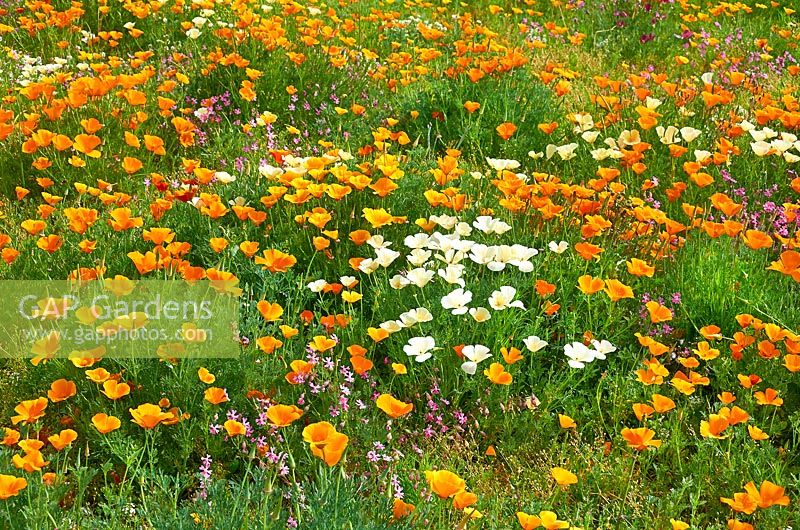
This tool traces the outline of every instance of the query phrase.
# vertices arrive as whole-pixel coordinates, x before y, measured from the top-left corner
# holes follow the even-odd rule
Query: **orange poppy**
[[[23,401],[13,409],[18,413],[10,419],[14,425],[15,425],[21,422],[28,424],[34,423],[45,415],[45,410],[48,404],[47,398],[41,397],[36,399]]]
[[[244,435],[246,433],[246,429],[244,424],[238,421],[229,419],[224,422],[223,426],[227,433],[229,437]]]
[[[556,481],[558,485],[563,486],[568,486],[574,484],[578,482],[577,476],[573,473],[566,469],[560,467],[556,467],[551,469],[551,474]]]
[[[271,424],[278,427],[283,427],[288,426],[303,415],[303,410],[293,405],[286,405],[279,404],[269,407],[266,414]]]
[[[102,434],[106,434],[120,428],[121,422],[118,418],[102,413],[97,413],[92,418],[92,423],[97,430]]]
[[[520,350],[514,347],[509,348],[501,347],[501,354],[505,362],[510,365],[520,361],[524,359],[522,355]]]
[[[272,273],[285,272],[297,263],[296,258],[279,250],[270,249],[263,251],[262,256],[257,256],[255,259],[255,265],[262,265],[263,270],[268,270]]]
[[[636,258],[634,258],[627,262],[626,263],[627,269],[630,274],[637,276],[643,276],[652,277],[655,271],[655,268],[651,266],[644,261]]]
[[[18,495],[20,491],[21,491],[27,487],[27,480],[24,478],[11,476],[11,475],[0,474],[0,499],[7,499]]]
[[[779,407],[783,404],[783,399],[778,396],[778,392],[774,389],[768,388],[764,391],[758,391],[753,394],[756,400],[759,405],[769,405]]]
[[[559,423],[560,427],[563,429],[576,428],[577,426],[575,421],[569,416],[560,414],[558,415]]]
[[[431,489],[438,497],[444,499],[452,497],[465,490],[466,486],[465,481],[455,474],[446,470],[426,470],[425,475]]]
[[[471,101],[466,101],[463,106],[469,113],[473,113],[478,110],[481,106],[481,104],[477,102]]]
[[[200,381],[206,384],[213,384],[217,378],[209,370],[204,367],[198,368],[198,377]]]
[[[209,387],[204,393],[204,399],[208,402],[214,405],[218,405],[229,400],[227,392],[224,388],[214,387]]]
[[[132,421],[144,429],[153,429],[160,423],[171,418],[172,415],[161,410],[160,406],[148,403],[146,403],[139,406],[135,409],[131,408],[129,411],[132,417]]]
[[[103,389],[102,393],[111,400],[117,400],[129,394],[131,389],[130,385],[126,383],[120,383],[117,381],[112,379],[104,382],[103,385]]]
[[[672,311],[666,307],[655,301],[648,301],[645,305],[649,313],[650,317],[652,323],[658,323],[671,321],[673,317]]]
[[[580,291],[587,295],[590,295],[598,292],[604,289],[605,283],[601,278],[595,278],[590,275],[584,275],[578,278],[578,287]]]
[[[517,130],[517,126],[512,123],[508,122],[504,122],[496,127],[495,129],[497,133],[503,140],[507,140],[512,137]]]
[[[376,401],[377,407],[389,416],[394,419],[401,417],[411,412],[414,407],[412,403],[407,403],[399,400],[388,394],[381,394]]]
[[[621,299],[628,298],[634,298],[633,290],[630,287],[615,279],[605,280],[605,288],[604,290],[613,303]]]
[[[655,431],[644,427],[634,428],[636,429],[626,428],[622,429],[621,434],[626,441],[628,446],[639,451],[645,450],[649,447],[659,448],[661,444],[661,440],[654,439]]]
[[[513,379],[512,375],[504,369],[504,367],[499,363],[492,363],[488,369],[484,370],[484,374],[492,383],[500,385],[510,385]]]
[[[595,259],[599,260],[600,258],[599,254],[605,250],[600,247],[594,244],[583,242],[575,244],[574,248],[583,259],[587,260]]]
[[[58,435],[53,435],[47,438],[48,440],[53,447],[58,451],[62,450],[68,446],[77,439],[77,432],[71,429],[66,429],[61,431]]]
[[[414,512],[416,508],[414,504],[407,503],[400,499],[396,498],[393,501],[393,510],[392,512],[394,521],[397,521],[409,515]]]
[[[280,305],[276,303],[272,303],[262,300],[257,303],[257,308],[259,312],[262,316],[267,322],[271,322],[279,320],[284,311]]]
[[[345,435],[336,431],[332,424],[326,422],[316,422],[305,427],[302,433],[304,441],[309,443],[313,455],[323,460],[328,466],[332,466],[339,462],[348,444],[349,438]]]
[[[60,379],[51,383],[51,388],[47,392],[49,400],[54,403],[63,401],[77,394],[77,389],[74,382],[64,379]]]

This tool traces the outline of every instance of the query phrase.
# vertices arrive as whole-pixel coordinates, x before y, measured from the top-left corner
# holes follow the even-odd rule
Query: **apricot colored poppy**
[[[410,413],[414,407],[412,403],[407,403],[399,400],[388,394],[381,394],[376,401],[376,406],[390,417],[395,419]]]
[[[286,405],[278,404],[272,406],[267,409],[267,417],[270,423],[271,424],[278,427],[284,427],[289,425],[298,419],[304,414],[303,410],[293,405]]]

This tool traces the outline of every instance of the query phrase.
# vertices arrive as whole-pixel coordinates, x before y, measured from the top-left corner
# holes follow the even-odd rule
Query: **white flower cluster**
[[[617,348],[607,340],[598,341],[594,340],[591,341],[592,349],[580,342],[574,342],[564,346],[564,352],[568,359],[568,365],[573,368],[580,369],[584,368],[586,364],[590,363],[597,359],[605,360],[607,354],[614,352]]]

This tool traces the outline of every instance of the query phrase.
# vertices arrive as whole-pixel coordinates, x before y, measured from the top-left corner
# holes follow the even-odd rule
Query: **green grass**
[[[698,528],[723,529],[735,518],[765,529],[800,525],[797,504],[800,493],[800,390],[796,374],[783,367],[792,341],[774,340],[781,355],[765,360],[756,350],[766,334],[743,328],[735,318],[744,313],[793,333],[800,330],[799,283],[767,267],[797,243],[797,223],[786,222],[786,247],[777,240],[777,209],[798,204],[794,166],[778,156],[754,156],[749,134],[730,139],[739,151],[704,169],[715,181],[703,189],[691,182],[682,165],[700,150],[717,151],[732,119],[756,124],[770,94],[772,105],[790,112],[798,78],[788,68],[797,52],[797,13],[748,1],[735,7],[704,1],[700,5],[627,2],[367,2],[335,3],[166,3],[156,12],[135,16],[146,4],[83,2],[84,14],[59,27],[35,4],[14,3],[0,13],[1,43],[9,60],[0,65],[1,109],[13,111],[16,128],[0,145],[0,231],[21,255],[0,267],[0,280],[63,280],[80,267],[103,269],[103,277],[181,279],[167,268],[140,275],[127,253],[153,251],[142,231],[165,226],[192,248],[183,258],[193,267],[231,271],[244,289],[239,329],[246,341],[237,360],[105,359],[98,364],[131,384],[131,394],[113,403],[73,362],[56,358],[34,367],[26,358],[1,361],[0,425],[40,440],[71,427],[79,437],[63,452],[45,444],[42,471],[22,472],[11,459],[24,452],[12,442],[0,449],[0,474],[26,477],[28,487],[0,503],[2,528],[308,528],[519,528],[516,512],[553,511],[575,528],[670,529],[674,518]],[[497,272],[460,257],[473,307],[487,307],[492,292],[511,285],[526,308],[494,311],[484,324],[443,309],[440,299],[456,288],[437,276],[425,287],[392,288],[389,279],[411,268],[403,238],[425,232],[415,221],[453,214],[469,226],[479,215],[491,215],[512,227],[501,235],[457,229],[463,238],[487,245],[522,245],[539,250],[528,273],[509,265]],[[122,83],[150,66],[156,75],[134,87],[148,96],[143,107],[127,104],[120,84],[49,121],[45,114],[53,99],[27,97],[16,61],[24,55],[64,65],[51,77],[28,68],[29,79],[54,87],[54,99],[70,98],[70,83],[80,76],[98,78],[102,63]],[[710,199],[717,192],[745,206],[736,220],[774,236],[770,247],[754,251],[739,237],[711,238],[686,215],[684,205],[701,206],[703,220],[721,220]],[[76,138],[86,118],[100,119],[100,158],[47,146],[26,154],[20,122],[40,115],[34,127]],[[682,157],[673,158],[655,130],[638,123],[647,101],[632,90],[635,78],[647,72],[679,85],[678,98],[644,75],[659,126],[693,127],[703,132]],[[156,187],[158,173],[172,192],[187,186],[196,197],[211,192],[227,207],[243,203],[267,214],[259,225],[229,213],[214,220],[180,199],[157,220],[150,206],[169,194]],[[744,425],[728,426],[721,440],[700,436],[700,424],[720,411],[720,392],[736,393],[736,402],[770,438],[755,442]],[[758,488],[765,479],[784,487],[791,504],[739,515],[723,502],[752,480]],[[450,469],[477,495],[478,520],[433,494],[424,471]],[[343,459],[332,467],[312,455],[302,428],[326,420],[350,438]],[[280,156],[319,157],[336,149],[353,154],[335,161],[336,172],[299,174],[296,180],[265,177],[260,165],[281,166]],[[50,402],[44,417],[28,426],[10,421],[19,402],[45,395],[53,380],[74,380],[79,392],[64,402]],[[487,158],[518,160],[532,205],[513,211]],[[618,158],[595,159],[591,152],[635,128],[649,145],[641,172]],[[382,237],[401,257],[369,274],[353,269],[351,258],[375,258],[373,246],[354,244],[349,234],[362,228]],[[315,337],[336,335],[337,346],[319,356],[311,384],[292,385],[284,378]],[[131,422],[130,408],[165,399],[189,418],[145,431]],[[292,254],[298,261],[287,273],[270,273],[238,249],[243,240]],[[657,359],[670,373],[660,385],[644,385],[635,374],[651,356],[635,334],[650,335],[670,350]],[[567,366],[564,345],[608,339],[618,350],[577,370]],[[434,318],[375,342],[366,332],[416,307],[428,308]],[[577,286],[582,275],[620,280],[634,295],[614,302],[603,291],[587,296]],[[265,425],[266,405],[254,396],[301,407],[304,415],[280,430]],[[382,148],[404,174],[386,198],[352,184],[356,176],[377,182],[389,165]],[[305,287],[317,279],[335,282],[352,275],[363,298],[355,303]],[[280,198],[272,208],[261,203],[273,187],[320,187],[323,194],[299,205]],[[720,326],[719,357],[684,367],[709,325]],[[663,220],[646,229],[646,204],[686,227],[664,255]],[[493,354],[470,376],[461,369],[458,346],[484,344]],[[625,428],[650,427],[662,446],[639,452],[629,447],[620,433]],[[707,109],[701,94],[704,72],[714,72],[714,84],[732,92],[732,102]],[[373,402],[383,392],[414,405],[413,414],[390,420]],[[649,402],[655,392],[675,400],[676,409],[638,420],[631,406]],[[200,184],[184,168],[189,161],[236,176],[235,182]],[[82,235],[70,230],[65,208],[95,208],[99,220]],[[434,336],[433,358],[418,364],[402,350],[410,337]],[[457,149],[461,177],[437,186],[432,173],[451,149]],[[231,400],[216,406],[204,400],[201,366],[212,372]],[[162,157],[125,143],[124,132],[162,137],[167,152]],[[316,207],[329,212],[326,252],[313,247],[323,230],[297,219]],[[463,211],[429,204],[424,193],[447,188],[466,197]],[[591,112],[599,138],[591,145],[573,130],[572,113]],[[115,232],[107,221],[115,207],[129,207],[143,227]],[[353,376],[347,345],[363,345],[374,365],[364,377]],[[383,208],[408,221],[373,229],[363,208]],[[127,199],[114,205],[75,186],[97,186],[101,178]],[[195,145],[182,145],[170,119],[180,115],[197,125]],[[99,411],[120,418],[122,428],[102,436],[90,420]],[[658,299],[673,311],[672,321],[652,323],[644,304]],[[254,306],[260,300],[279,303],[285,311],[278,322],[266,322]],[[573,142],[579,144],[571,160],[527,155]],[[392,502],[400,493],[417,508],[411,517],[392,522]],[[492,384],[483,373],[495,361],[514,376],[509,386]],[[228,438],[221,426],[229,415],[250,425],[248,436]],[[589,215],[600,215],[612,225],[589,239],[580,233]],[[758,336],[738,362],[731,354],[735,332]],[[672,381],[678,372],[709,378],[684,393]],[[636,257],[656,267],[653,277],[632,275],[625,264]],[[555,466],[575,472],[578,483],[560,488],[550,474]],[[596,259],[584,260],[573,247],[585,240],[605,249]],[[41,235],[59,234],[63,246],[51,254],[36,247]],[[754,392],[777,389],[783,406],[759,405]],[[504,72],[498,68],[511,49],[525,56],[525,64]],[[608,124],[609,111],[591,99],[598,95],[623,98]],[[284,346],[266,355],[255,344],[264,336],[280,337]],[[375,143],[380,128],[407,135],[409,142]],[[349,184],[355,189],[339,201],[324,193],[325,186]],[[621,169],[614,182],[597,188],[598,168]],[[21,223],[43,217],[47,226],[39,235],[27,234]],[[185,34],[197,16],[209,18],[196,41]],[[140,158],[143,168],[128,176],[120,164],[127,156]],[[525,358],[514,364],[504,362],[499,350],[514,346]],[[736,88],[725,81],[729,71],[747,71],[748,81]],[[503,141],[494,128],[507,121],[518,126],[512,138]],[[532,334],[550,343],[533,354],[522,343]],[[623,82],[619,93],[598,86],[595,75]],[[257,98],[248,102],[238,91],[251,76]],[[538,202],[548,200],[564,210],[549,220]],[[348,325],[325,329],[322,318],[346,315]],[[428,269],[443,268],[443,253],[431,248]],[[445,34],[427,40],[416,27],[420,22]],[[742,387],[738,375],[763,378],[751,391]],[[229,53],[249,61],[245,67],[218,62]],[[556,286],[553,294],[537,294],[537,279]],[[46,216],[44,191],[61,198]],[[568,241],[564,255],[550,252],[548,242]],[[331,47],[340,47],[345,66],[331,64]],[[215,236],[230,241],[219,254],[208,243]],[[558,414],[572,416],[578,427],[560,428]],[[268,128],[255,123],[265,111],[277,117]],[[675,182],[688,184],[680,198],[669,200]],[[77,247],[84,238],[98,242],[89,255]],[[796,131],[775,120],[765,124],[780,133]],[[467,75],[472,67],[489,72],[475,83]],[[175,108],[160,109],[157,96],[173,98]],[[137,66],[132,54],[146,51],[154,55]],[[281,323],[299,330],[295,337],[282,337]],[[145,33],[135,39],[124,25],[130,22]],[[53,164],[39,171],[32,164],[41,156]],[[120,31],[118,47],[101,31]],[[474,114],[463,108],[466,101],[481,103]],[[409,373],[398,375],[391,364],[404,363]],[[170,91],[158,91],[171,78],[179,81]],[[54,181],[46,190],[35,180],[42,176]],[[290,52],[306,55],[301,65],[292,62]],[[569,81],[569,92],[558,94],[558,82]],[[557,122],[549,135],[538,125]],[[31,193],[18,200],[18,185]],[[203,458],[213,460],[202,477]]]

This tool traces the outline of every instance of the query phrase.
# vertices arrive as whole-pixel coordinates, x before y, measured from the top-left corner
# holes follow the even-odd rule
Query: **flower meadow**
[[[794,1],[642,0],[260,0],[0,0],[0,281],[43,280],[99,285],[121,299],[147,279],[209,285],[239,301],[237,358],[185,358],[183,342],[130,358],[106,357],[103,346],[67,351],[52,334],[0,360],[0,528],[586,529],[787,529],[800,527],[800,11]],[[147,325],[132,313],[114,320],[116,327]]]

